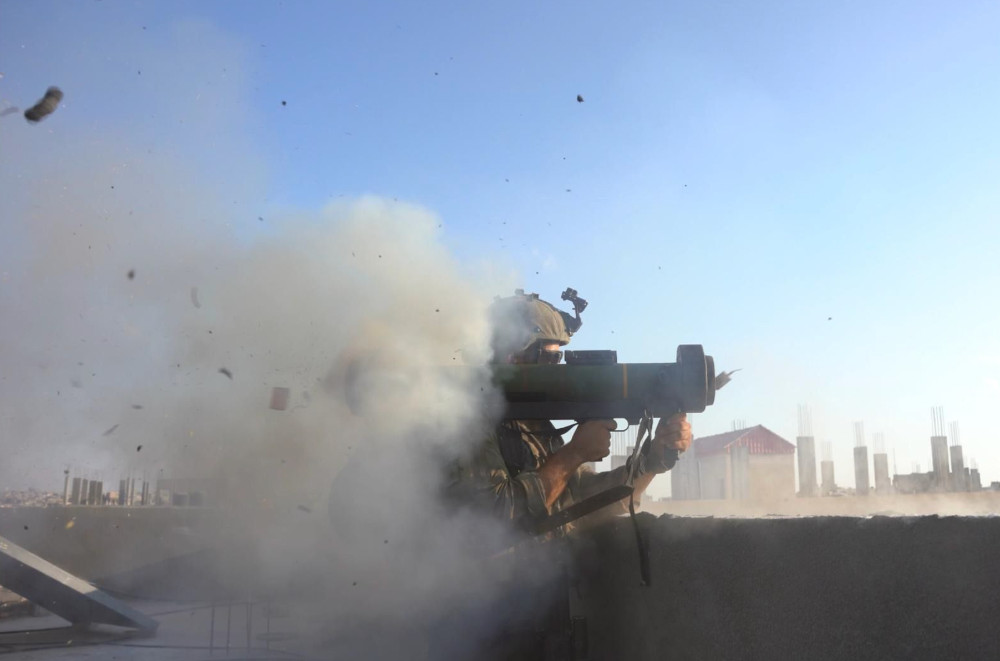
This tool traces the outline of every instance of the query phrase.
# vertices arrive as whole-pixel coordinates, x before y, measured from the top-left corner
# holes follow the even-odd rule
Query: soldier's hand
[[[573,452],[584,462],[599,461],[610,454],[610,446],[611,430],[615,428],[616,424],[614,420],[589,420],[579,425],[567,447]]]
[[[656,429],[652,444],[652,450],[671,449],[683,452],[688,449],[692,441],[692,433],[690,423],[686,420],[686,413],[678,413],[668,418],[661,418]]]

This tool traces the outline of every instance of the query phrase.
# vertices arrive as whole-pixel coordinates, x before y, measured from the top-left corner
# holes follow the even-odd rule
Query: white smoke
[[[211,28],[197,26],[198,40],[182,29],[184,56],[170,61],[179,79],[222,56],[229,81],[213,91],[212,113],[190,115],[194,136],[221,135],[204,162],[194,143],[181,141],[191,153],[144,147],[157,141],[157,128],[89,129],[71,111],[85,93],[64,80],[65,104],[40,127],[4,124],[10,138],[0,158],[0,256],[0,334],[0,482],[13,488],[60,484],[63,468],[115,484],[119,476],[211,478],[230,517],[215,542],[234,553],[234,572],[253,571],[258,589],[275,591],[308,582],[332,619],[342,614],[399,622],[432,618],[473,594],[487,602],[498,573],[484,570],[482,549],[503,547],[483,541],[498,529],[492,520],[454,513],[438,497],[450,460],[473,451],[484,436],[484,415],[497,397],[475,366],[487,358],[489,329],[486,311],[493,294],[512,290],[512,276],[496,277],[462,263],[442,247],[440,219],[422,207],[369,196],[332,204],[320,210],[266,214],[253,210],[265,202],[248,182],[262,182],[264,169],[231,129],[244,123],[239,53],[225,38],[216,53]],[[176,85],[146,89],[144,103],[177,110]],[[274,387],[291,393],[285,411],[268,406]],[[166,62],[172,46],[140,54],[150,63]],[[326,506],[335,476],[341,486],[331,513]],[[470,537],[478,542],[477,554],[467,551]],[[358,400],[354,411],[345,402],[350,393]],[[351,364],[365,367],[349,379]]]

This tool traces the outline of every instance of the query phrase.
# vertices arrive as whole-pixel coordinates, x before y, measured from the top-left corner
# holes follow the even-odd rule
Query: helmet
[[[512,297],[496,298],[490,309],[490,319],[493,329],[492,346],[495,360],[524,351],[538,341],[553,342],[563,345],[568,344],[572,336],[582,325],[578,311],[575,317],[556,308],[551,304],[539,298],[538,294],[526,294],[519,288]]]

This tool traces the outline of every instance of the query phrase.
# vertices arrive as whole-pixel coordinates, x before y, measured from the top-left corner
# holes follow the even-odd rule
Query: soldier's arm
[[[527,515],[539,516],[547,514],[545,478],[537,471],[524,471],[513,477],[509,472],[501,454],[498,440],[495,435],[489,435],[473,456],[456,464],[447,491],[453,500],[490,512],[499,518],[513,520]]]

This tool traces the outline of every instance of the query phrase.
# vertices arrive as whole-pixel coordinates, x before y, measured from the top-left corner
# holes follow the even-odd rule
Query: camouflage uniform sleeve
[[[511,476],[501,454],[496,434],[490,434],[479,449],[471,457],[456,464],[448,489],[450,497],[479,509],[490,511],[499,518],[511,520],[527,516],[540,516],[547,513],[545,488],[541,479],[535,471],[524,471],[515,476]]]

